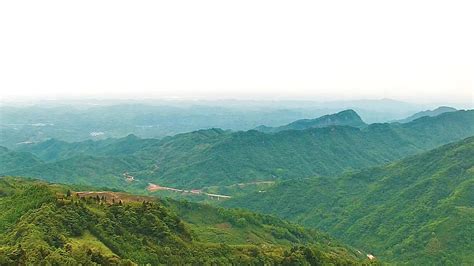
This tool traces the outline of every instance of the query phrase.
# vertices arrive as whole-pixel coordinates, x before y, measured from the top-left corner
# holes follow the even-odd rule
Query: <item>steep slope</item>
[[[254,129],[266,133],[273,133],[282,131],[287,130],[302,130],[312,128],[318,128],[330,126],[348,126],[360,128],[365,127],[366,125],[355,111],[350,109],[339,112],[335,114],[326,115],[315,119],[302,119],[283,126],[278,127],[274,127],[260,126]]]
[[[44,264],[62,265],[87,264],[123,265],[142,264],[280,264],[336,264],[341,265],[369,263],[368,259],[322,234],[313,231],[309,231],[275,218],[242,211],[225,210],[183,202],[164,201],[153,198],[113,192],[87,192],[79,193],[71,192],[68,187],[15,178],[1,178],[0,186],[0,264],[23,264],[27,265]],[[203,225],[203,216],[208,217]]]
[[[419,112],[412,115],[404,119],[399,120],[396,122],[405,123],[410,122],[416,119],[426,116],[431,116],[429,117],[437,116],[444,113],[449,112],[453,112],[457,111],[457,109],[450,107],[445,106],[441,106],[433,110],[428,110]]]
[[[474,152],[474,136],[456,143],[449,144],[425,153],[407,158],[389,165],[370,169],[336,179],[322,178],[286,181],[269,189],[264,193],[256,193],[227,201],[223,204],[228,207],[241,207],[278,215],[306,225],[322,229],[354,245],[364,247],[385,259],[416,264],[430,264],[434,263],[470,265],[474,263],[474,257],[471,252],[474,248],[474,242],[470,236],[474,235]]]
[[[385,163],[437,147],[450,142],[459,140],[474,134],[474,110],[445,113],[435,117],[424,117],[405,124],[372,124],[362,129],[345,126],[334,126],[301,130],[290,130],[269,134],[253,130],[244,132],[231,132],[218,129],[202,130],[166,138],[162,140],[130,138],[116,140],[98,149],[93,150],[92,156],[121,158],[128,157],[139,161],[145,168],[133,170],[136,178],[142,181],[183,188],[200,188],[205,186],[226,185],[264,180],[276,180],[317,176],[337,175],[345,171],[350,171]],[[47,178],[39,171],[32,172],[27,170],[7,172],[12,175],[20,174],[25,176]],[[73,149],[87,154],[79,146]],[[52,164],[62,164],[61,160],[56,160]],[[72,152],[60,152],[69,156]],[[48,153],[45,159],[53,157]],[[36,155],[43,156],[41,150]],[[56,168],[49,164],[48,168]],[[84,180],[89,176],[83,176]]]

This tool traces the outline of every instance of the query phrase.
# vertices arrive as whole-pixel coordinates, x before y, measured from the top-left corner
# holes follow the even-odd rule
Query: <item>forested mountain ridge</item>
[[[0,264],[30,265],[39,263],[59,265],[74,264],[128,265],[141,264],[226,264],[241,263],[250,265],[259,264],[332,264],[339,265],[371,263],[366,256],[318,232],[306,230],[273,217],[242,211],[228,210],[191,203],[159,199],[114,192],[74,192],[72,186],[52,185],[37,181],[6,177],[0,179]]]
[[[273,133],[282,131],[287,130],[302,130],[312,128],[318,128],[337,125],[342,126],[348,126],[361,128],[366,126],[358,114],[353,110],[350,109],[339,112],[335,114],[325,115],[321,117],[313,119],[304,119],[298,120],[283,126],[275,127],[260,126],[254,129],[266,133]]]
[[[354,109],[368,122],[381,122],[399,119],[423,109],[424,107],[388,99],[334,102],[294,101],[252,101],[230,100],[215,101],[157,100],[145,101],[128,99],[126,100],[83,100],[69,102],[61,101],[55,101],[22,105],[10,105],[4,102],[0,107],[0,146],[4,146],[12,149],[23,143],[41,142],[51,138],[72,142],[84,141],[88,139],[99,140],[110,138],[121,138],[133,133],[142,138],[160,138],[201,129],[214,128],[220,128],[234,130],[249,130],[260,125],[273,126],[283,125],[302,118],[315,117],[348,109]]]
[[[441,106],[433,110],[428,110],[419,112],[412,115],[404,119],[398,120],[397,121],[397,122],[404,123],[410,122],[416,119],[426,116],[435,116],[439,115],[443,113],[450,112],[454,112],[458,110],[456,109],[451,107],[445,106]]]
[[[117,156],[123,157],[132,155],[135,153],[148,146],[153,145],[161,141],[157,139],[142,139],[132,134],[131,134],[123,138],[115,139],[110,138],[105,140],[95,141],[89,140],[81,142],[68,142],[55,139],[50,139],[46,141],[36,144],[19,146],[16,150],[21,151],[30,152],[47,162],[52,162],[69,158],[80,155],[89,155],[98,157]]]
[[[474,245],[471,237],[474,233],[474,167],[474,136],[385,166],[368,169],[338,178],[314,178],[284,181],[262,193],[255,193],[227,201],[222,204],[228,207],[244,207],[249,209],[278,215],[304,225],[324,230],[354,245],[363,246],[386,260],[417,264],[461,264],[470,265],[474,263],[472,252]]]
[[[64,169],[56,166],[64,160],[72,160],[74,156],[85,155],[96,157],[99,163],[107,158],[112,162],[132,160],[140,161],[144,168],[140,169],[117,164],[109,174],[119,178],[126,171],[130,172],[145,185],[149,182],[188,188],[199,188],[204,186],[225,185],[262,180],[276,180],[317,176],[337,175],[344,172],[382,164],[424,151],[474,134],[474,110],[445,113],[435,117],[424,117],[405,124],[372,124],[362,129],[345,126],[333,126],[300,130],[290,130],[269,134],[256,131],[232,132],[218,129],[202,130],[178,135],[160,140],[152,139],[140,139],[132,135],[121,139],[112,139],[99,142],[64,143],[57,141],[52,141],[24,147],[22,151],[30,151],[42,159],[51,161],[47,166],[43,165],[3,172],[7,174],[46,178],[42,173],[46,173],[51,169]],[[75,174],[82,172],[72,164],[67,164],[68,174],[59,172],[54,176],[65,176],[63,182],[74,183],[75,179],[87,180],[88,175],[82,176]],[[94,180],[90,179],[90,184],[94,185]]]

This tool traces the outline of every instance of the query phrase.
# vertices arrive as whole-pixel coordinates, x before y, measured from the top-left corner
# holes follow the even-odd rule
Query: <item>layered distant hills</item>
[[[388,162],[470,136],[474,134],[474,111],[459,111],[440,114],[435,117],[424,117],[408,123],[400,124],[372,124],[362,128],[346,126],[332,126],[299,130],[287,130],[270,134],[255,131],[237,132],[224,131],[219,129],[202,130],[161,139],[141,139],[132,135],[125,138],[71,143],[53,140],[33,145],[25,145],[17,151],[9,151],[9,157],[1,157],[11,165],[4,174],[43,178],[47,180],[75,183],[79,182],[93,185],[128,186],[121,175],[125,172],[129,172],[139,180],[131,185],[145,187],[148,182],[187,188],[197,188],[213,185],[225,185],[262,180],[277,180],[318,176],[338,175],[345,171],[360,169]],[[15,156],[27,156],[32,163],[27,165],[13,165]]]
[[[383,122],[399,119],[423,109],[423,107],[403,102],[387,99],[331,102],[299,101],[275,101],[271,100],[257,101],[227,100],[215,101],[173,99],[173,100],[108,100],[48,101],[38,103],[9,105],[3,102],[0,106],[0,146],[11,148],[25,143],[40,142],[52,138],[72,142],[77,142],[89,139],[96,140],[101,140],[109,138],[120,138],[132,134],[136,135],[142,138],[161,138],[202,129],[215,128],[221,128],[227,130],[249,130],[260,125],[273,126],[283,125],[302,118],[316,117],[346,109],[354,109],[363,117],[366,122]]]
[[[16,178],[6,177],[0,179],[0,265],[119,265],[204,264],[208,265],[251,264],[280,264],[297,265],[336,264],[341,265],[371,263],[365,254],[343,245],[323,234],[312,230],[307,230],[276,218],[245,211],[229,210],[202,205],[113,192],[74,192],[74,187],[48,184],[41,182]]]
[[[474,136],[382,167],[372,168],[338,178],[315,178],[285,181],[263,192],[250,194],[224,202],[224,206],[243,207],[262,212],[269,213],[329,232],[352,244],[371,248],[372,252],[387,260],[415,264],[472,265],[474,261],[472,236],[474,231]]]

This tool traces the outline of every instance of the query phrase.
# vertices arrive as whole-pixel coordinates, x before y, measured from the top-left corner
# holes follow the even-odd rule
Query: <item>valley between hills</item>
[[[145,138],[130,134],[124,137],[74,141],[51,138],[0,147],[0,264],[36,264],[43,262],[54,264],[213,264],[353,265],[387,264],[434,265],[473,265],[474,232],[474,111],[442,108],[390,122],[366,124],[356,111],[350,109],[312,119],[304,119],[277,126],[258,126],[248,130],[202,129],[160,138]]]

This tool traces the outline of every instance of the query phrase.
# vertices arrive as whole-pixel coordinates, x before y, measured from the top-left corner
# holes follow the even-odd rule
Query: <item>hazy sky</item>
[[[474,1],[274,1],[227,1],[223,0],[211,1],[98,1],[36,1],[9,0],[0,2],[0,86],[2,98],[23,97],[41,97],[52,98],[66,96],[123,97],[145,96],[162,97],[254,97],[322,99],[386,98],[424,102],[435,101],[458,102],[473,102],[474,56]]]

